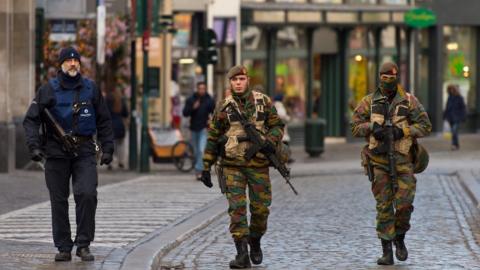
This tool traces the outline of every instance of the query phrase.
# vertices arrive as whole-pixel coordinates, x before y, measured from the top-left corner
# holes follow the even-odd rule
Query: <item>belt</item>
[[[81,143],[93,140],[93,137],[91,136],[72,136],[72,137],[77,144],[81,144]]]

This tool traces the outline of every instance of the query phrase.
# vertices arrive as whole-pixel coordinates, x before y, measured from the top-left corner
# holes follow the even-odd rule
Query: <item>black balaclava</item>
[[[379,86],[381,90],[386,96],[390,97],[394,97],[396,93],[397,89],[398,81],[398,67],[395,63],[391,62],[386,62],[381,66],[379,74],[381,78],[383,74],[384,75],[388,75],[392,76],[392,77],[384,79],[380,78],[380,86]]]

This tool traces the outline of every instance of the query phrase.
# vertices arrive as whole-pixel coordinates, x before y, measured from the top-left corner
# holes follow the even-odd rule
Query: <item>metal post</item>
[[[167,82],[168,82],[170,78],[167,78],[167,59],[166,61],[167,55],[167,30],[164,26],[162,30],[162,75],[161,77],[163,81],[161,82],[162,88],[161,96],[162,106],[162,125],[163,127],[167,127],[167,88],[168,90]]]
[[[311,119],[313,112],[313,75],[314,69],[313,64],[314,66],[313,59],[313,39],[314,29],[312,28],[307,28],[306,31],[307,53],[307,72],[306,70],[307,76],[307,90],[306,107],[307,111],[306,113],[307,119]]]
[[[378,76],[380,68],[380,61],[381,38],[382,28],[380,27],[373,29],[374,33],[374,53],[375,69],[376,71],[375,76],[376,80],[376,85],[379,85],[379,76]]]
[[[148,69],[148,50],[147,45],[149,37],[149,20],[147,19],[144,21],[146,22],[143,26],[143,45],[142,43],[143,51],[143,84],[142,107],[142,124],[141,137],[140,168],[140,172],[150,172],[149,160],[150,152],[150,147],[148,135],[148,94],[149,90]],[[150,10],[151,0],[144,0],[144,16],[149,17],[147,14]]]
[[[398,26],[396,26],[395,29],[395,35],[396,51],[397,57],[396,61],[397,65],[399,68],[398,73],[401,74],[402,64],[402,51],[401,32],[401,28]],[[401,79],[403,79],[402,76]],[[408,92],[408,89],[407,90]]]
[[[348,122],[345,116],[347,111],[347,107],[348,79],[349,74],[348,63],[348,57],[349,53],[348,46],[349,35],[350,29],[344,28],[338,30],[338,48],[339,46],[338,55],[339,53],[338,63],[339,73],[338,71],[339,79],[340,101],[339,103],[340,107],[338,111],[341,113],[340,120],[341,118],[340,131],[340,136],[346,136],[346,126]]]
[[[266,94],[270,96],[273,96],[276,86],[275,87],[276,81],[276,50],[277,40],[276,36],[277,34],[277,30],[273,28],[269,28],[268,30],[267,28],[267,41],[266,39],[267,45],[267,83]]]
[[[411,60],[412,52],[412,43],[411,45],[412,39],[412,29],[407,27],[406,32],[406,45],[407,43],[406,58],[407,63],[406,66],[406,70],[405,74],[406,74],[405,82],[405,86],[410,92],[414,94],[413,92],[413,88],[411,84],[412,79],[411,81],[412,66],[411,68],[412,62],[412,58]]]
[[[474,128],[476,129],[474,130],[478,132],[480,128],[480,72],[480,63],[479,59],[480,55],[480,27],[476,27],[476,52],[477,54],[475,68],[470,74],[475,74],[476,86],[476,90],[475,88],[476,93],[475,98],[476,102],[475,107],[476,109],[474,119],[475,119]]]
[[[130,115],[129,138],[129,170],[136,170],[138,166],[138,158],[137,135],[137,125],[136,121],[137,117],[137,111],[136,107],[137,99],[137,93],[136,70],[136,42],[134,36],[131,42],[131,61],[130,65],[131,71],[131,90],[130,105],[131,111]]]
[[[428,101],[429,102],[428,111],[432,124],[432,128],[434,132],[441,132],[443,128],[442,107],[442,100],[443,64],[442,58],[443,56],[443,25],[437,25],[429,29],[429,46],[430,50],[429,61],[429,78]]]

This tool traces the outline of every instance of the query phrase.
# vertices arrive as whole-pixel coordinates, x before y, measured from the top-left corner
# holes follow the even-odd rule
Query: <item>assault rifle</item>
[[[394,195],[398,189],[397,178],[396,163],[395,150],[394,129],[393,122],[390,116],[389,110],[390,105],[386,96],[382,97],[384,108],[384,128],[386,131],[386,137],[384,141],[384,145],[386,149],[387,158],[388,158],[389,175],[392,182],[392,190]]]
[[[53,128],[55,135],[57,136],[61,143],[65,151],[74,155],[75,157],[78,156],[77,149],[78,151],[78,142],[77,138],[69,134],[67,134],[51,113],[48,108],[45,108],[44,111],[46,118]]]
[[[246,134],[248,139],[253,145],[247,150],[245,157],[248,160],[252,159],[256,154],[259,151],[268,143],[266,140],[262,139],[259,133],[254,124],[250,123],[242,113],[238,109],[233,103],[229,103],[226,108],[230,107],[230,111],[233,115],[233,116],[239,120]],[[272,166],[280,173],[295,194],[298,195],[298,193],[290,181],[290,170],[283,164],[279,161],[276,149],[274,153],[263,153],[269,161]]]

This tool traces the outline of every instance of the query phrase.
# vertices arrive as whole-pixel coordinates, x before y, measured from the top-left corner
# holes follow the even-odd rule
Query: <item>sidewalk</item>
[[[76,256],[71,263],[53,263],[53,257],[56,252],[51,239],[50,209],[48,201],[0,215],[0,269],[129,269],[150,269],[158,264],[163,254],[225,213],[226,203],[219,191],[214,177],[214,189],[208,189],[194,180],[191,174],[180,174],[169,168],[165,171],[158,171],[152,174],[138,177],[124,182],[106,185],[99,188],[99,201],[97,215],[97,233],[91,250],[96,256],[96,261],[89,263],[81,262]],[[475,170],[478,166],[480,154],[480,135],[461,135],[462,150],[453,152],[449,150],[449,142],[440,137],[427,138],[420,141],[430,152],[431,163],[425,174],[447,174],[458,173],[464,187],[479,204],[480,200],[480,170]],[[362,172],[359,157],[360,150],[364,143],[351,143],[334,142],[326,144],[326,152],[319,158],[312,159],[299,147],[292,149],[296,162],[292,164],[293,185],[296,178],[311,175],[358,174]],[[272,174],[275,185],[288,189],[276,172]],[[73,200],[70,200],[70,219],[74,223]],[[123,178],[136,176],[124,174]],[[39,186],[45,184],[42,179]]]

